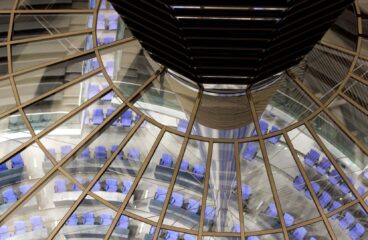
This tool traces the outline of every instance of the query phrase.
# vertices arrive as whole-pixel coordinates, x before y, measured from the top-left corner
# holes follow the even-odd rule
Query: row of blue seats
[[[106,147],[102,145],[99,145],[94,148],[94,157],[93,159],[102,160],[106,160],[108,155]],[[128,151],[127,158],[130,160],[139,161],[140,159],[140,150],[137,148],[129,148]],[[89,146],[82,151],[78,157],[79,160],[85,160],[92,159],[91,153]],[[61,158],[63,158],[67,155],[72,151],[72,146],[70,145],[62,145],[60,149],[61,151]],[[56,155],[56,151],[55,148],[49,148],[48,150],[53,157],[57,156]],[[117,158],[122,159],[126,158],[125,157],[124,151],[120,151],[117,156]],[[111,146],[111,154],[112,154],[117,150],[118,146],[118,145],[115,144]]]
[[[117,180],[112,178],[108,178],[104,180],[103,187],[101,185],[101,181],[99,180],[97,181],[91,190],[92,191],[96,191],[117,192],[122,192],[123,194],[127,194],[131,187],[132,183],[132,181],[128,180],[124,180],[121,184],[120,188]],[[73,183],[70,188],[68,188],[68,185],[65,179],[56,179],[54,183],[54,189],[56,193],[66,192],[70,189],[72,191],[80,191],[79,187],[75,184]],[[75,179],[82,185],[86,184],[85,183],[83,179],[79,177]],[[88,182],[89,182],[93,179],[90,178]]]
[[[32,186],[28,184],[22,184],[24,185],[20,185],[19,188],[18,195],[16,192],[13,188],[10,188],[2,192],[2,195],[4,204],[9,204],[17,202],[17,200],[27,193]]]
[[[75,211],[68,219],[65,224],[70,226],[83,225],[98,225],[109,226],[112,224],[113,218],[112,214],[108,213],[104,213],[99,215],[97,218],[93,212],[85,212],[80,219]],[[122,215],[119,219],[116,228],[121,229],[128,229],[129,225],[129,218],[125,216]]]
[[[14,234],[10,233],[7,225],[4,225],[0,227],[0,240],[4,240],[10,238],[11,236],[15,236],[23,234],[27,232],[28,232],[28,227],[26,222],[21,220],[19,220],[14,222]],[[37,231],[45,228],[44,223],[41,216],[32,216],[30,219],[30,230],[33,231]]]
[[[16,156],[11,157],[10,162],[11,165],[10,168],[14,169],[19,168],[25,167],[24,166],[24,162],[22,156],[19,154],[14,155]],[[0,165],[0,175],[1,177],[1,172],[3,172],[9,169],[9,167],[6,162],[5,162],[1,164]]]
[[[109,14],[107,19],[105,19],[105,15],[103,13],[99,13],[98,16],[97,23],[97,27],[96,25],[97,30],[104,30],[115,31],[118,29],[119,15],[118,15],[115,13],[113,13]],[[88,16],[88,20],[87,24],[88,28],[92,28],[93,24],[93,16]],[[106,21],[107,22],[107,26],[106,23]],[[107,29],[106,26],[108,27]]]
[[[84,124],[88,125],[92,124],[95,125],[99,125],[107,118],[114,113],[116,109],[112,108],[108,108],[106,111],[106,115],[103,109],[99,108],[95,109],[94,108],[92,115],[92,119],[90,118],[90,114],[86,109],[85,112],[85,117]],[[129,110],[124,112],[111,124],[114,126],[131,127],[133,120],[133,111]]]
[[[181,233],[171,230],[160,230],[159,235],[159,237],[164,239],[167,240],[179,240],[180,234]],[[183,236],[183,240],[195,240],[198,238],[193,235],[189,234],[184,234]],[[155,232],[156,228],[155,226],[152,226],[150,230],[149,234],[153,236]]]
[[[204,178],[205,170],[205,166],[202,164],[196,164],[191,170],[193,175],[197,178],[202,180]],[[163,153],[159,164],[162,166],[171,168],[173,165],[173,157],[172,155],[168,153]],[[189,163],[188,160],[184,159],[183,159],[180,166],[180,171],[188,171],[189,167]]]
[[[104,10],[109,9],[113,10],[113,6],[109,3],[108,2],[107,0],[102,0],[100,5],[100,9]],[[93,9],[96,7],[97,7],[96,4],[96,0],[90,0],[90,8]]]

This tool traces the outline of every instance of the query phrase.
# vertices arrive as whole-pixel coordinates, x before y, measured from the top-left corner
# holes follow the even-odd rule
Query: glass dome
[[[106,0],[2,0],[0,6],[0,203],[0,239],[168,239],[173,240],[208,239],[293,239],[297,240],[328,239],[368,239],[368,232],[368,41],[368,0],[356,0],[337,20],[323,38],[299,64],[279,74],[268,85],[238,86],[201,85],[193,82],[153,61]]]

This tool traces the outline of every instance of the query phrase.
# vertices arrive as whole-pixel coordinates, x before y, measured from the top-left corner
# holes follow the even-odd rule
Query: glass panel
[[[367,77],[368,70],[367,65],[368,67],[368,61],[362,58],[358,58],[355,66],[353,70],[354,74],[366,80],[368,80],[368,75]],[[367,52],[368,50],[368,49],[366,50]]]
[[[0,47],[0,76],[8,74],[8,70],[7,57],[7,52],[6,47]]]
[[[364,108],[368,110],[368,101],[366,101],[366,94],[368,91],[368,86],[355,80],[351,79],[350,79],[348,83],[345,85],[344,89],[344,93],[352,99],[357,103]]]
[[[46,163],[50,163],[50,161],[46,159],[43,152],[36,143],[34,143],[20,152],[0,164],[0,190],[1,194],[0,209],[0,214],[6,211],[9,207],[15,203],[23,196],[27,193],[37,180],[43,177],[51,168],[53,164],[44,164]]]
[[[147,122],[143,122],[142,124],[122,150],[117,156],[109,167],[92,189],[96,194],[118,207],[121,205],[130,189],[142,164],[145,160],[153,144],[156,139],[160,129],[153,125]],[[116,151],[118,142],[111,145],[111,153]],[[106,139],[107,142],[111,142],[114,140],[110,140],[108,135]],[[132,202],[135,197],[134,194],[130,204],[132,206]],[[144,144],[140,143],[144,142]]]
[[[87,196],[81,203],[78,207],[70,216],[58,234],[58,237],[62,239],[103,239],[113,220],[116,214],[116,212],[107,207],[91,197]]]
[[[161,210],[167,194],[167,190],[172,177],[174,167],[183,142],[183,138],[170,133],[165,133],[150,162],[134,192],[134,197],[131,198],[131,204],[128,205],[126,209],[138,215],[154,221],[158,220]]]
[[[303,126],[288,133],[295,149],[297,151],[299,160],[301,161],[311,183],[313,190],[316,194],[322,208],[324,208],[326,212],[330,212],[354,199],[354,197],[350,194],[350,190],[332,164],[304,126]],[[294,178],[293,187],[300,192],[311,202],[313,201],[311,195],[306,186],[305,182],[302,177],[299,175]]]
[[[2,0],[0,7],[1,10],[7,10],[12,9],[14,4],[14,0]]]
[[[204,231],[223,232],[239,232],[239,209],[237,199],[236,178],[235,159],[234,144],[217,143],[213,145],[212,159],[210,171],[210,176],[208,188],[208,193],[206,203],[205,214]]]
[[[317,109],[316,105],[311,100],[289,77],[283,76],[280,80],[263,90],[254,92],[252,93],[255,105],[260,121],[262,120],[267,123],[268,127],[264,126],[263,132],[268,133],[267,128],[271,133],[279,130],[305,118]]]
[[[283,234],[279,233],[281,234],[271,234],[267,235],[253,236],[249,236],[244,239],[249,240],[283,240],[284,238]],[[309,239],[312,240],[314,239]]]
[[[14,72],[37,65],[59,59],[63,57],[79,53],[90,48],[91,47],[90,40],[91,42],[90,34],[86,34],[82,35],[56,39],[48,40],[12,45],[12,54],[13,66]]]
[[[108,74],[114,83],[121,91],[126,98],[127,98],[133,93],[147,80],[148,80],[159,67],[149,56],[142,48],[138,41],[131,42],[125,43],[116,47],[109,48],[100,52],[104,65]]]
[[[102,90],[108,86],[108,83],[102,78],[96,75],[76,84],[75,84],[59,92],[29,106],[25,108],[26,115],[33,129],[37,131],[41,131],[73,110],[89,99],[96,95]],[[105,101],[101,102],[102,105]]]
[[[172,230],[169,230],[161,228],[160,230],[158,239],[161,240],[166,239],[170,239],[174,240],[178,239],[191,240],[197,240],[197,236],[190,234],[180,232]],[[153,238],[149,238],[150,240]]]
[[[58,34],[77,31],[85,30],[92,27],[92,24],[87,21],[93,18],[93,15],[83,14],[67,14],[63,13],[47,14],[32,14],[16,14],[14,21],[14,26],[12,38],[16,40],[17,39],[36,37],[41,36]]]
[[[251,142],[247,143],[239,144],[240,173],[241,172],[243,206],[244,222],[246,232],[277,228],[281,226],[279,220],[278,214],[275,211],[273,196],[264,164],[263,157],[258,142]]]
[[[24,122],[22,117],[18,111],[1,119],[0,120],[0,159],[10,152],[14,150],[18,147],[23,143],[29,140],[31,136]]]
[[[163,223],[166,225],[196,230],[199,228],[201,206],[202,202],[202,196],[204,188],[204,181],[208,150],[208,143],[194,140],[189,140],[180,168],[174,187],[171,202],[167,210]],[[167,167],[162,167],[158,169],[162,173],[157,173],[162,176],[168,173],[167,171]],[[167,165],[167,161],[163,163]]]
[[[51,1],[51,2],[47,0],[20,0],[19,2],[18,9],[84,9],[95,8],[95,6],[96,0],[78,0],[58,1]]]
[[[122,214],[119,218],[118,224],[115,227],[111,236],[111,239],[139,239],[152,240],[153,238],[154,232],[156,228],[153,226],[126,216]]]
[[[2,234],[7,240],[11,235],[15,239],[46,239],[59,222],[74,203],[79,196],[80,195],[74,195],[72,196],[64,192],[65,186],[65,177],[59,173],[57,173],[50,177],[48,182],[40,187],[38,189],[27,201],[18,207],[16,209],[6,220],[2,222]]]
[[[9,25],[10,15],[8,14],[0,14],[0,42],[5,42],[7,40],[8,34]],[[0,6],[0,8],[1,10],[3,6]],[[3,5],[3,2],[0,4]]]
[[[339,240],[348,240],[352,239],[357,240],[362,240],[367,239],[368,235],[367,229],[368,225],[367,217],[368,213],[358,204],[357,204],[337,214],[336,214],[329,218],[332,228]]]
[[[111,93],[113,97],[113,92],[109,92],[103,97],[84,109],[84,110],[79,112],[66,121],[57,127],[45,136],[41,138],[41,141],[50,152],[51,153],[55,154],[55,159],[59,161],[64,158],[67,154],[89,134],[100,124],[106,119],[106,115],[111,114],[123,103],[119,98],[115,96],[107,101],[103,101],[102,99]],[[130,123],[133,121],[131,117],[130,119]]]
[[[238,237],[217,237],[208,236],[201,238],[204,240],[239,240],[242,238]]]
[[[368,165],[368,156],[363,153],[360,149],[326,116],[323,114],[321,114],[311,122],[312,126],[319,136],[324,144],[327,148],[333,155],[336,161],[344,172],[352,182],[357,191],[361,194],[367,191],[368,187],[368,182],[365,180],[368,179],[363,172]]]
[[[183,86],[182,83],[172,77],[168,73],[151,83],[150,87],[141,93],[137,101],[134,105],[147,115],[159,122],[167,126],[171,126],[182,132],[186,131],[190,117],[196,98],[198,91],[195,89],[188,88]]]
[[[95,58],[95,54],[90,54],[84,56],[71,59],[67,61],[55,64],[33,71],[20,75],[14,77],[17,87],[20,99],[23,102],[39,96],[62,85],[72,81],[84,74],[96,69],[99,67],[97,59]],[[102,74],[99,74],[95,77],[104,79]],[[95,90],[91,88],[90,92],[95,92]]]
[[[318,222],[313,224],[302,227],[297,228],[288,232],[289,238],[290,239],[331,239],[329,235],[323,222]],[[340,240],[340,235],[335,234],[339,240]]]
[[[5,80],[0,80],[0,113],[4,112],[16,106],[15,98],[14,97],[12,87],[9,79],[3,79]]]

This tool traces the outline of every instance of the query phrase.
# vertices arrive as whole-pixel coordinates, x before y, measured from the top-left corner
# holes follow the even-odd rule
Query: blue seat
[[[190,198],[188,200],[188,204],[186,209],[191,212],[193,213],[197,213],[199,211],[200,203],[200,202],[194,199]]]
[[[271,202],[267,208],[266,211],[266,215],[268,215],[268,216],[273,218],[277,218],[278,215],[275,203],[273,202]]]
[[[173,192],[170,200],[170,204],[177,207],[182,207],[184,203],[184,199],[183,195],[179,193]]]
[[[132,118],[133,114],[131,110],[128,110],[124,112],[123,111],[121,123],[123,127],[130,127],[132,122]]]
[[[296,229],[292,232],[293,240],[303,240],[307,234],[307,232],[308,232],[306,228],[302,227]]]
[[[63,179],[56,179],[54,185],[54,187],[55,193],[66,192],[67,190],[66,181]]]
[[[358,222],[359,223],[356,223],[353,227],[349,229],[348,234],[352,240],[360,239],[364,234],[365,233],[365,229],[363,225],[362,224]]]
[[[243,158],[250,161],[254,159],[256,157],[258,150],[258,144],[255,142],[250,142],[248,143],[243,155]]]
[[[235,224],[233,227],[232,232],[240,233],[241,232],[240,225],[241,224]]]
[[[100,5],[100,9],[106,9],[106,0],[102,0]]]
[[[52,156],[55,158],[56,158],[56,152],[55,148],[48,148],[47,150],[51,155]]]
[[[319,174],[322,175],[326,174],[326,172],[328,172],[332,165],[329,160],[325,157],[324,156],[319,164],[318,163],[317,169],[316,169]]]
[[[363,179],[368,180],[368,169],[366,169],[362,174]]]
[[[105,20],[104,15],[100,13],[99,15],[98,13],[97,25],[97,29],[100,30],[105,30]]]
[[[113,77],[114,73],[114,62],[110,61],[107,61],[105,65],[105,67],[107,74],[111,77]]]
[[[199,179],[203,179],[204,178],[205,170],[205,166],[201,164],[198,164],[194,166],[192,172],[195,177]]]
[[[129,225],[129,218],[127,216],[121,215],[118,222],[117,227],[117,228],[122,229],[128,229]]]
[[[171,154],[165,153],[163,154],[162,155],[162,156],[160,160],[160,165],[163,166],[168,167],[172,167],[173,163],[173,158]]]
[[[184,234],[183,239],[184,240],[197,240],[197,237],[193,235],[189,234]]]
[[[156,228],[155,226],[151,226],[149,234],[152,235],[154,235]]]
[[[189,166],[189,164],[188,160],[183,159],[180,165],[180,169],[179,170],[184,172],[188,170]]]
[[[112,14],[110,15],[109,15],[108,19],[109,23],[108,26],[109,24],[109,28],[110,32],[112,30],[117,30],[118,28],[118,15],[116,14]]]
[[[10,236],[8,228],[6,225],[4,225],[0,227],[0,240],[5,240],[9,238]]]
[[[109,192],[117,192],[118,188],[118,183],[116,179],[106,179],[105,184],[106,182],[106,191]]]
[[[342,181],[342,179],[338,172],[335,169],[331,171],[329,175],[329,180],[333,185],[337,185],[338,183]]]
[[[345,194],[348,194],[350,192],[350,188],[348,186],[345,182],[341,182],[339,186],[340,191]]]
[[[331,212],[341,207],[342,205],[341,203],[337,201],[333,201],[331,205],[328,207],[328,211]],[[332,219],[336,219],[338,217],[336,214],[331,217]]]
[[[259,123],[260,128],[262,135],[265,135],[268,131],[268,127],[269,127],[268,123],[263,120],[260,120]]]
[[[100,217],[100,225],[105,225],[103,226],[111,225],[113,220],[112,215],[108,213],[103,213],[105,214],[101,214]]]
[[[78,218],[76,213],[74,212],[68,219],[66,222],[66,225],[71,225],[73,226],[78,224]]]
[[[106,114],[106,118],[110,117],[115,111],[117,109],[113,108],[108,108]],[[118,118],[116,118],[112,124],[112,126],[117,126],[118,124]],[[107,96],[106,94],[105,96]]]
[[[216,212],[215,208],[208,206],[205,209],[205,214],[204,219],[208,221],[212,221],[214,219]]]
[[[98,108],[96,109],[94,109],[93,112],[93,123],[94,125],[98,125],[102,123],[104,119],[104,114],[102,109]]]
[[[90,99],[96,95],[100,92],[100,87],[96,84],[89,84],[88,89],[88,99]]]
[[[295,219],[294,218],[292,215],[286,212],[284,214],[284,219],[286,227],[288,227],[294,224]]]
[[[313,189],[317,196],[318,196],[319,192],[320,192],[321,188],[319,184],[315,182],[311,182],[312,189]],[[305,196],[310,200],[312,200],[311,194],[310,194],[309,190],[306,190],[305,192]]]
[[[93,213],[91,212],[87,212],[83,214],[83,224],[86,225],[94,225],[95,219],[95,217]]]
[[[188,126],[188,121],[183,119],[179,119],[179,124],[178,122],[177,130],[185,133]]]
[[[81,190],[74,182],[72,185],[72,191],[80,191]],[[83,179],[79,177],[76,177],[76,179],[82,186],[83,184]]]
[[[122,188],[122,192],[123,194],[127,194],[130,189],[132,185],[132,181],[126,180],[124,180],[123,183]]]
[[[319,197],[319,201],[322,208],[325,208],[331,203],[332,199],[331,195],[328,193],[324,191],[323,191],[321,195]]]
[[[114,93],[115,92],[111,91],[109,92],[102,97],[101,100],[104,101],[108,102],[112,101],[112,100]],[[109,111],[109,110],[110,109],[106,110]],[[106,117],[108,117],[107,115]],[[111,116],[111,113],[110,114]]]
[[[90,155],[90,151],[89,147],[86,147],[80,154],[78,157],[78,159],[85,160],[89,160],[91,158]]]
[[[4,172],[4,171],[8,170],[8,168],[5,162],[1,164],[0,165],[0,172]]]
[[[269,143],[276,144],[278,142],[279,142],[280,139],[282,135],[280,135],[266,139],[266,141],[271,142]],[[275,132],[281,130],[276,126],[272,126],[270,133],[271,132]]]
[[[140,150],[137,148],[130,148],[128,151],[128,159],[130,160],[139,161],[140,159]]]
[[[11,164],[12,168],[20,168],[24,167],[24,163],[22,158],[20,154],[17,154],[11,158]]]
[[[44,228],[43,218],[42,220],[41,216],[32,216],[30,219],[32,227],[32,231],[40,230]]]
[[[101,189],[101,185],[99,179],[92,188],[91,191],[93,192],[102,190]]]
[[[166,240],[178,240],[179,238],[179,233],[175,231],[171,230],[168,230],[165,237]]]
[[[258,240],[260,239],[256,236],[251,236],[247,237],[247,240]]]
[[[31,188],[32,186],[29,184],[22,184],[24,185],[20,185],[19,188],[20,196],[22,196],[26,194]]]
[[[299,191],[302,191],[305,187],[305,182],[302,176],[298,175],[297,175],[294,180],[293,182],[293,186]]]
[[[155,200],[159,201],[164,202],[166,197],[167,191],[167,189],[166,188],[158,187],[155,193],[154,198]]]
[[[17,197],[15,191],[11,188],[8,189],[4,191],[3,191],[2,195],[6,204],[14,203],[17,202]]]
[[[355,218],[354,217],[351,213],[347,211],[342,219],[339,220],[339,225],[342,229],[346,229],[350,226],[355,222]]]
[[[27,232],[27,227],[25,222],[23,221],[15,221],[14,224],[15,231],[15,235],[23,234]]]
[[[98,145],[100,146],[96,146],[94,150],[94,155],[95,159],[102,160],[106,160],[107,158],[107,151],[105,147],[106,146]]]
[[[242,184],[242,196],[243,200],[248,200],[252,194],[252,191],[251,186],[250,186],[246,184]]]
[[[62,159],[72,151],[72,147],[69,145],[64,145],[62,146],[61,147],[61,157]]]
[[[111,154],[112,154],[117,151],[118,147],[117,143],[116,145],[115,143],[113,146],[112,144],[111,150]],[[124,157],[124,151],[120,151],[117,156],[118,159],[123,159]]]
[[[116,39],[113,37],[107,36],[103,38],[103,44],[108,44],[114,42]]]
[[[312,167],[314,166],[319,159],[320,155],[320,154],[317,150],[313,149],[312,149],[307,153],[308,154],[304,156],[304,163],[309,166]]]

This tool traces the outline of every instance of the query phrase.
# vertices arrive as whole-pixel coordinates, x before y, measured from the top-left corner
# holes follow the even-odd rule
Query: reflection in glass
[[[111,239],[115,239],[115,237],[119,237],[119,239],[142,239],[149,240],[153,239],[153,237],[156,227],[153,226],[126,216],[122,214],[119,218],[117,225],[115,227],[111,236]]]
[[[5,42],[7,40],[8,34],[9,25],[10,15],[8,14],[0,14],[0,42]],[[3,1],[2,0],[1,5],[3,5]],[[2,7],[4,6],[0,6],[0,10]],[[6,6],[6,3],[5,4]]]
[[[95,6],[96,0],[71,0],[64,2],[66,1],[52,1],[28,0],[20,0],[18,5],[18,9],[90,9],[95,8]]]
[[[330,239],[327,231],[323,222],[318,222],[313,224],[301,227],[288,231],[289,239]],[[340,235],[336,235],[338,240],[339,238],[340,240]]]
[[[2,76],[8,74],[8,69],[7,56],[7,52],[6,47],[0,47],[0,76]]]
[[[16,104],[15,99],[13,93],[12,87],[9,79],[3,79],[5,80],[0,80],[0,113],[4,112],[14,107],[15,107]]]
[[[344,93],[358,104],[364,108],[368,110],[368,104],[367,102],[363,100],[365,98],[366,94],[368,91],[368,86],[356,80],[351,79],[350,78],[348,82],[345,86],[344,89]]]

